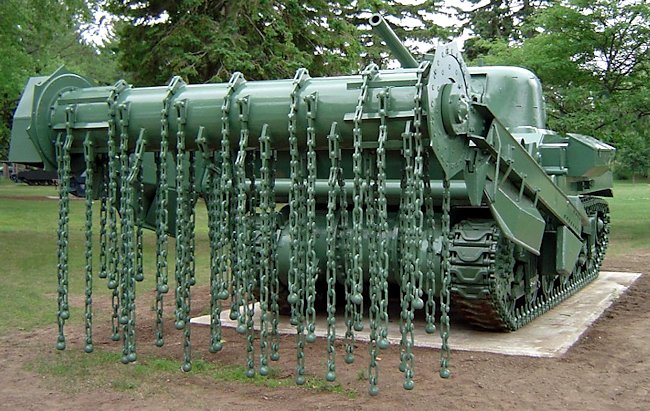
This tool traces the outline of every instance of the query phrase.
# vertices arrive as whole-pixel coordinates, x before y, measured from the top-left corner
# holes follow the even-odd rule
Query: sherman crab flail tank
[[[99,88],[89,80],[61,69],[50,76],[30,79],[15,115],[10,155],[13,162],[36,163],[58,170],[60,185],[60,219],[58,233],[58,349],[65,349],[64,324],[68,317],[68,195],[70,178],[86,173],[86,351],[92,351],[92,308],[93,256],[98,276],[113,290],[113,339],[123,341],[123,363],[135,361],[135,283],[143,279],[142,240],[144,227],[156,232],[156,345],[163,346],[163,296],[175,288],[175,326],[184,333],[183,370],[190,370],[190,289],[195,283],[195,208],[201,196],[207,205],[210,243],[211,352],[222,349],[220,312],[227,307],[245,338],[247,375],[268,374],[270,361],[279,358],[278,317],[285,305],[296,328],[296,383],[305,382],[304,345],[315,340],[315,318],[318,305],[327,317],[327,381],[335,380],[335,334],[344,336],[344,362],[353,362],[355,336],[366,325],[370,331],[369,392],[377,393],[377,354],[388,345],[389,300],[399,306],[401,366],[406,390],[413,387],[413,336],[415,312],[423,312],[426,332],[441,334],[440,376],[448,377],[450,312],[483,329],[513,331],[545,312],[596,277],[608,244],[609,212],[603,197],[611,196],[611,173],[608,166],[615,149],[593,138],[576,134],[562,135],[548,130],[539,80],[527,70],[511,67],[467,68],[454,45],[443,45],[417,62],[378,14],[369,21],[401,62],[401,69],[381,70],[371,63],[358,75],[315,79],[303,68],[290,80],[248,81],[238,72],[225,84],[188,85],[176,76],[167,86],[135,88],[123,81]],[[175,236],[175,270],[168,271],[169,236]],[[101,200],[99,229],[92,225],[92,200]],[[336,316],[345,317],[345,330],[335,330]],[[99,235],[99,252],[92,252],[93,235]],[[259,302],[260,322],[254,325],[255,302]],[[254,341],[254,326],[259,327],[259,344]]]

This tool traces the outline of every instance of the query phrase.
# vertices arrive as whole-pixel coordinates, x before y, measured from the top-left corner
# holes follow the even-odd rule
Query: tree
[[[11,122],[18,99],[29,76],[48,75],[61,65],[65,65],[68,69],[101,81],[113,80],[117,74],[114,53],[109,47],[99,48],[85,43],[81,37],[82,26],[92,21],[92,10],[96,3],[84,0],[1,0],[0,5],[0,54],[4,62],[0,66],[0,158],[6,158],[8,150]]]
[[[468,29],[473,35],[466,40],[464,46],[466,55],[472,60],[480,55],[487,53],[489,49],[483,47],[486,42],[498,41],[515,42],[519,43],[526,38],[533,37],[536,33],[528,28],[531,19],[535,12],[548,5],[551,0],[490,0],[486,2],[482,0],[461,0],[463,4],[468,4],[470,8],[454,7],[458,18],[463,21],[462,28]]]
[[[636,182],[636,176],[648,177],[650,172],[650,144],[647,138],[643,138],[640,136],[636,136],[624,140],[617,154],[617,171],[620,176],[626,176],[631,175],[633,183]]]
[[[522,29],[536,34],[519,42],[504,40],[485,41],[480,44],[485,53],[477,58],[481,63],[515,65],[529,68],[537,74],[544,84],[549,116],[549,124],[551,128],[564,132],[572,131],[592,135],[621,147],[633,147],[635,141],[650,141],[650,20],[650,6],[645,0],[631,0],[623,2],[616,0],[569,0],[555,3],[535,13]]]
[[[360,56],[365,56],[366,61],[386,59],[385,50],[367,36],[361,37],[357,28],[369,15],[369,11],[383,11],[398,17],[415,19],[423,24],[408,32],[409,37],[416,39],[429,37],[439,29],[425,12],[435,10],[435,1],[424,1],[417,5],[402,6],[394,1],[363,0],[359,1],[338,1],[316,0],[309,1],[191,0],[182,1],[162,0],[109,0],[109,10],[120,19],[115,29],[119,36],[120,62],[136,85],[164,84],[173,75],[179,75],[192,83],[227,81],[233,71],[242,71],[248,79],[288,78],[293,76],[297,68],[305,66],[313,77],[353,72],[359,68]],[[369,49],[363,48],[361,44],[374,45]],[[398,28],[400,34],[405,34],[405,30]]]

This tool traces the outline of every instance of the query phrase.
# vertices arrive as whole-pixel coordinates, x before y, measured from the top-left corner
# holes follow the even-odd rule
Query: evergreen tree
[[[420,26],[407,30],[396,26],[398,33],[412,39],[430,39],[440,31],[428,13],[436,9],[436,1],[425,1],[415,5],[402,5],[395,1],[338,1],[316,0],[307,1],[195,0],[176,1],[168,0],[110,0],[108,9],[120,19],[116,29],[120,39],[120,62],[135,84],[164,84],[173,75],[180,75],[191,83],[227,81],[233,71],[241,71],[248,79],[291,78],[299,67],[306,67],[312,76],[333,75],[358,71],[362,60],[380,62],[388,57],[386,49],[379,46],[377,40],[359,32],[358,27],[365,24],[371,12],[376,11],[395,16],[394,21],[420,22]]]
[[[472,36],[465,41],[465,52],[471,60],[488,51],[485,47],[485,42],[498,41],[496,40],[520,42],[535,35],[535,31],[530,29],[528,24],[534,14],[549,4],[552,0],[490,0],[486,2],[482,0],[462,0],[462,7],[455,7],[458,18],[463,21],[462,28],[469,30]]]

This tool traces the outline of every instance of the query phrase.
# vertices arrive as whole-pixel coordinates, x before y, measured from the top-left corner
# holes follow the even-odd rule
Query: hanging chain
[[[377,216],[378,212],[377,207],[377,175],[376,166],[377,160],[376,151],[366,151],[363,156],[365,161],[366,179],[365,205],[366,211],[366,230],[374,235],[369,235],[367,240],[369,276],[368,291],[370,303],[368,313],[368,321],[370,329],[368,349],[369,347],[369,363],[368,368],[369,394],[375,396],[379,391],[377,386],[378,378],[378,364],[377,360],[378,354],[377,342],[378,334],[379,291],[378,287],[380,282],[379,275],[379,269],[378,244],[381,240],[378,236]]]
[[[245,280],[245,304],[246,326],[247,355],[248,377],[254,377],[255,373],[254,354],[254,328],[255,288],[257,284],[257,276],[259,269],[257,269],[256,253],[257,245],[252,239],[258,238],[259,233],[256,229],[256,225],[253,219],[258,208],[255,174],[256,150],[251,150],[251,154],[246,157],[247,175],[250,180],[248,192],[247,218],[251,219],[247,227],[246,239],[247,241],[247,268]],[[249,133],[248,128],[248,98],[247,96],[240,106],[240,113],[246,117],[246,132]]]
[[[185,229],[186,248],[184,264],[187,268],[184,279],[184,292],[183,296],[184,300],[183,304],[184,308],[185,327],[183,331],[184,365],[184,370],[186,371],[191,368],[191,328],[190,324],[191,310],[191,295],[190,288],[196,284],[195,274],[196,270],[195,263],[195,247],[196,203],[198,199],[198,195],[196,187],[196,170],[195,151],[189,153],[188,174],[188,195],[186,199],[186,215],[185,219],[188,223]]]
[[[216,153],[209,150],[205,135],[205,130],[202,125],[199,129],[196,141],[197,146],[202,155],[206,170],[204,185],[205,185],[205,197],[208,214],[208,234],[210,245],[210,329],[211,341],[209,350],[214,353],[222,350],[221,339],[221,320],[220,322],[221,308],[220,297],[222,274],[219,270],[219,258],[223,251],[219,248],[220,216],[220,171],[217,166],[216,161]],[[223,299],[227,298],[227,292]]]
[[[162,101],[160,143],[160,150],[156,162],[158,169],[158,188],[156,208],[156,319],[156,346],[160,347],[164,346],[163,312],[164,303],[163,295],[169,291],[168,278],[168,225],[169,221],[168,200],[169,190],[167,172],[167,161],[169,150],[169,117],[171,100],[179,87],[183,85],[183,81],[178,75],[172,78]]]
[[[117,138],[116,125],[118,113],[118,106],[117,101],[121,92],[130,87],[125,81],[119,81],[112,88],[107,101],[109,110],[108,123],[108,193],[107,197],[108,217],[108,225],[107,276],[107,287],[112,290],[111,300],[112,310],[112,332],[111,339],[114,341],[120,341],[119,326],[120,292],[119,288],[120,278],[120,250],[118,246],[118,230],[117,225],[118,197],[117,189],[121,166],[119,154],[117,150]]]
[[[185,150],[184,111],[185,103],[182,101],[176,101],[174,105],[176,110],[177,120],[176,147],[176,220],[175,228],[176,234],[176,249],[175,278],[176,282],[175,295],[176,306],[175,311],[175,326],[177,330],[183,330],[185,326],[185,322],[184,314],[185,310],[184,305],[185,273],[188,268],[184,266],[186,249],[185,228],[188,223],[185,218],[186,216],[186,203],[187,189],[185,179],[185,154]]]
[[[130,166],[130,171],[126,180],[129,191],[129,197],[127,206],[129,207],[130,231],[129,235],[132,241],[134,235],[133,229],[137,221],[137,230],[135,234],[135,244],[132,244],[129,250],[131,263],[128,288],[129,317],[129,362],[135,361],[136,355],[135,321],[136,317],[135,294],[136,281],[142,281],[143,277],[142,252],[142,228],[141,217],[143,213],[142,199],[143,195],[143,157],[146,145],[145,129],[140,129]]]
[[[230,126],[229,115],[231,103],[231,97],[238,87],[245,82],[243,75],[236,71],[230,79],[223,100],[221,111],[221,173],[219,181],[219,196],[216,209],[219,231],[218,241],[217,270],[214,281],[213,300],[211,315],[211,341],[210,352],[219,352],[222,348],[221,320],[220,322],[221,305],[220,301],[228,299],[228,285],[225,277],[233,264],[227,256],[236,252],[233,247],[229,230],[233,225],[230,213],[231,195],[233,188],[230,143]],[[239,314],[238,308],[233,303],[231,313],[231,319],[234,313]]]
[[[101,184],[99,192],[100,202],[100,209],[99,218],[100,222],[99,233],[99,244],[100,248],[99,253],[99,270],[98,277],[102,279],[107,278],[108,274],[107,270],[108,266],[107,255],[108,239],[106,226],[108,221],[108,212],[107,201],[109,186],[108,161],[108,157],[100,154],[101,164],[101,170],[102,174],[100,177]]]
[[[176,292],[175,328],[183,331],[183,363],[181,368],[184,372],[188,372],[192,369],[191,358],[191,339],[189,318],[190,310],[190,290],[193,267],[192,247],[193,201],[193,186],[192,163],[191,158],[186,160],[186,141],[185,128],[187,121],[187,100],[177,100],[174,104],[177,116],[176,167],[176,188],[177,194],[176,203],[176,264],[175,268]]]
[[[88,353],[93,352],[92,327],[92,321],[93,317],[92,308],[92,297],[93,275],[92,265],[93,260],[92,255],[92,239],[93,235],[92,228],[92,221],[93,215],[92,211],[94,179],[94,153],[93,142],[89,132],[87,133],[84,142],[84,153],[86,169],[85,186],[85,215],[86,219],[85,224],[85,280],[85,326],[86,338],[84,350]]]
[[[233,278],[233,296],[231,308],[231,320],[233,316],[232,312],[236,311],[235,318],[237,321],[237,332],[241,334],[246,334],[246,317],[247,309],[245,306],[245,301],[246,281],[248,277],[248,235],[249,231],[248,224],[249,222],[246,217],[247,195],[248,187],[246,183],[246,150],[248,143],[248,139],[247,118],[242,117],[242,101],[238,99],[238,116],[241,126],[239,141],[239,149],[235,160],[233,177],[236,187],[234,203],[235,205],[235,215],[233,235],[235,236],[233,244],[235,244],[235,260]],[[252,356],[247,346],[247,362]]]
[[[68,106],[66,109],[66,134],[59,133],[56,144],[57,165],[59,176],[59,205],[58,240],[58,248],[57,252],[58,256],[57,274],[58,284],[58,310],[57,314],[58,330],[58,334],[56,348],[62,351],[66,347],[64,331],[64,326],[65,322],[70,316],[68,300],[68,274],[69,270],[68,263],[68,246],[69,228],[68,224],[69,216],[69,201],[68,197],[69,193],[71,168],[69,151],[73,140],[73,133],[75,106]]]
[[[316,341],[315,329],[316,313],[314,305],[316,297],[316,283],[318,275],[318,267],[315,246],[315,222],[316,214],[315,210],[316,206],[315,195],[316,177],[316,154],[315,150],[316,142],[316,130],[315,126],[316,110],[318,95],[314,93],[305,97],[307,113],[307,189],[306,212],[306,233],[305,237],[306,241],[306,312],[307,332],[306,341],[312,343]]]
[[[403,266],[401,286],[401,316],[400,320],[401,338],[400,344],[401,354],[400,370],[405,373],[404,388],[408,390],[412,389],[414,385],[413,378],[414,355],[412,349],[414,344],[413,321],[416,309],[424,308],[424,303],[422,299],[422,275],[419,256],[423,236],[422,232],[423,216],[422,210],[423,176],[423,150],[421,129],[422,119],[422,78],[428,67],[428,62],[422,62],[419,66],[417,71],[416,92],[414,98],[414,110],[413,131],[411,132],[409,123],[403,135],[403,156],[405,161],[403,181],[403,191],[401,200],[400,233],[403,237]]]
[[[269,277],[268,282],[270,289],[271,319],[270,357],[272,361],[278,361],[280,357],[279,353],[280,335],[278,330],[279,322],[279,300],[280,284],[276,262],[277,250],[277,218],[275,196],[275,181],[277,156],[277,152],[273,151],[272,154],[269,173],[269,180],[268,209],[272,211],[273,215],[271,220],[270,243],[271,248],[269,262]]]
[[[378,266],[378,303],[379,301],[377,316],[378,320],[377,331],[377,346],[381,349],[385,349],[389,347],[388,334],[388,289],[389,255],[387,250],[388,228],[388,222],[386,192],[386,168],[385,143],[388,138],[387,122],[388,110],[388,103],[390,100],[390,89],[386,88],[379,96],[380,106],[380,122],[377,153],[376,157],[377,177],[377,235],[379,239],[377,246]]]
[[[353,199],[354,205],[352,213],[352,237],[351,244],[352,262],[351,277],[348,290],[350,294],[345,296],[352,302],[352,318],[347,320],[346,341],[346,363],[351,363],[354,359],[353,353],[354,347],[354,331],[361,331],[363,327],[362,317],[363,309],[363,269],[362,265],[363,257],[363,208],[364,196],[362,182],[363,175],[362,152],[363,137],[361,128],[364,104],[367,98],[369,82],[378,74],[378,67],[374,63],[367,66],[362,73],[362,83],[354,115],[353,140],[354,149],[353,158],[353,171],[354,175],[353,186]]]
[[[425,306],[422,298],[422,290],[423,274],[421,270],[420,254],[421,246],[423,239],[423,224],[424,216],[422,211],[423,203],[424,182],[423,175],[423,155],[424,151],[421,128],[422,124],[422,100],[423,76],[429,65],[429,61],[423,61],[418,68],[415,88],[414,105],[414,122],[413,120],[414,131],[413,135],[415,152],[414,169],[413,173],[414,179],[414,193],[413,204],[414,214],[413,219],[415,224],[413,234],[414,270],[414,277],[413,281],[414,291],[414,299],[413,303],[416,310],[422,309]]]
[[[120,129],[120,143],[119,152],[121,176],[120,186],[121,190],[120,201],[121,229],[121,242],[122,266],[119,283],[120,297],[120,316],[119,320],[123,327],[123,353],[122,362],[126,363],[136,361],[135,344],[135,259],[136,247],[134,241],[134,221],[135,217],[132,178],[132,168],[129,162],[128,144],[129,104],[120,104],[118,108],[118,114]],[[143,139],[143,132],[140,132],[140,139]]]
[[[450,235],[450,182],[446,174],[443,178],[443,198],[442,231],[443,239],[442,246],[442,267],[443,273],[440,291],[440,309],[441,313],[440,326],[440,333],[442,342],[441,346],[440,375],[443,378],[450,378],[450,373],[448,366],[450,355],[450,350],[448,342],[450,330],[449,314],[450,304],[450,294],[449,290],[451,281],[450,276],[450,252],[449,245],[451,240]]]
[[[289,195],[290,212],[289,217],[289,225],[291,244],[291,252],[288,285],[289,292],[288,301],[291,305],[291,323],[297,327],[296,348],[297,359],[296,374],[296,384],[301,385],[305,383],[304,370],[304,347],[305,343],[304,326],[304,274],[305,267],[303,258],[304,254],[304,207],[305,207],[302,170],[296,132],[297,128],[297,115],[299,103],[299,93],[301,88],[309,78],[309,73],[305,68],[299,68],[294,76],[292,90],[290,96],[290,108],[288,121],[291,185]]]
[[[135,256],[136,260],[135,267],[135,273],[134,277],[137,282],[142,282],[144,279],[144,264],[143,237],[144,213],[144,165],[143,161],[140,161],[135,180],[136,200],[137,209],[135,213],[136,240],[136,252]]]
[[[261,250],[261,263],[259,281],[260,297],[261,319],[260,346],[260,375],[265,376],[269,373],[268,363],[269,359],[269,343],[268,339],[269,329],[269,311],[270,281],[272,266],[272,244],[274,232],[273,226],[274,224],[274,209],[270,207],[273,202],[271,195],[271,179],[270,162],[272,161],[271,154],[270,137],[268,133],[268,125],[264,124],[260,138],[260,153],[261,157],[260,176],[260,204],[261,238],[262,243]]]
[[[108,213],[107,202],[109,178],[108,177],[108,167],[104,158],[102,164],[102,170],[103,174],[101,179],[102,183],[101,191],[100,212],[100,228],[99,241],[100,245],[99,262],[100,269],[99,272],[98,277],[102,279],[107,278],[107,232],[106,228]]]
[[[327,263],[326,267],[327,297],[327,364],[326,381],[333,382],[336,378],[336,370],[335,361],[336,353],[335,349],[336,331],[336,298],[337,258],[337,224],[336,220],[337,197],[341,195],[341,187],[338,186],[338,180],[342,171],[340,163],[341,153],[339,144],[340,137],[337,131],[337,123],[333,123],[328,136],[328,140],[329,156],[331,165],[328,182],[328,197],[326,221],[327,225]]]
[[[428,166],[429,162],[429,152],[427,148],[424,153],[424,187],[425,209],[425,226],[427,230],[427,241],[428,243],[426,256],[427,260],[426,269],[426,276],[425,278],[428,298],[425,307],[425,332],[432,335],[436,331],[435,323],[436,303],[434,298],[435,288],[436,290],[434,264],[436,254],[434,245],[435,227],[434,210],[433,197],[430,185],[430,174]]]
[[[241,125],[239,144],[239,149],[234,167],[237,186],[237,205],[235,222],[237,229],[237,265],[235,273],[237,287],[235,293],[240,305],[244,310],[243,314],[238,315],[237,333],[246,335],[247,370],[246,375],[252,378],[255,373],[253,340],[251,320],[253,313],[253,307],[247,302],[252,302],[252,298],[249,294],[248,285],[250,278],[250,273],[253,269],[252,250],[249,250],[250,240],[249,218],[247,214],[247,192],[249,188],[246,177],[246,150],[248,146],[249,133],[248,126],[248,97],[244,97],[238,100],[239,112],[239,118]]]
[[[369,321],[370,325],[370,342],[369,346],[370,358],[368,377],[370,386],[369,391],[371,395],[378,395],[378,348],[388,348],[387,331],[387,295],[388,255],[384,248],[387,234],[387,210],[385,194],[385,149],[384,145],[387,138],[387,127],[386,123],[389,97],[389,88],[378,93],[380,121],[378,140],[378,147],[374,158],[375,163],[369,165],[368,182],[367,211],[367,229],[376,234],[369,237],[370,293]]]

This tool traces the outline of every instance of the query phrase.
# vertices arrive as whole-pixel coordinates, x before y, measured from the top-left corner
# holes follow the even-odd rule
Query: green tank
[[[548,131],[541,83],[529,70],[513,67],[467,67],[454,44],[442,45],[417,59],[403,46],[380,15],[372,15],[369,22],[401,63],[402,68],[382,71],[373,63],[356,75],[313,79],[303,68],[291,80],[249,81],[236,72],[228,83],[192,85],[175,76],[167,86],[135,88],[122,81],[107,87],[61,68],[50,76],[30,78],[15,115],[9,160],[57,170],[61,184],[58,260],[58,349],[65,348],[64,322],[69,318],[67,253],[69,181],[85,173],[87,210],[86,277],[86,351],[92,351],[91,312],[92,276],[104,277],[113,292],[114,340],[123,339],[123,362],[135,361],[135,282],[142,279],[142,229],[156,231],[156,345],[163,346],[162,297],[174,288],[176,328],[184,332],[183,370],[190,370],[190,289],[194,284],[195,208],[201,197],[208,206],[211,284],[211,352],[222,349],[220,311],[228,307],[240,333],[245,334],[247,375],[268,373],[269,362],[278,358],[278,316],[285,307],[296,330],[296,383],[305,383],[304,346],[315,339],[316,310],[327,316],[327,381],[335,380],[335,316],[345,317],[345,363],[354,361],[354,336],[366,326],[370,328],[370,393],[377,394],[377,354],[387,343],[389,313],[399,312],[401,365],[405,389],[413,388],[413,334],[415,314],[423,313],[426,333],[441,333],[441,376],[448,377],[450,314],[483,329],[513,331],[547,311],[596,277],[608,244],[609,212],[603,197],[611,196],[613,147],[587,136]],[[253,321],[256,300],[261,312],[258,367],[255,360]],[[92,273],[92,234],[100,237],[99,273]],[[168,272],[169,236],[175,236],[175,271]],[[99,229],[92,225],[92,200],[101,201]]]

